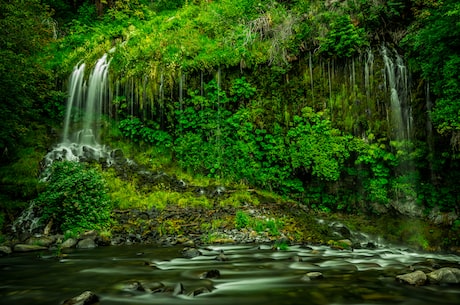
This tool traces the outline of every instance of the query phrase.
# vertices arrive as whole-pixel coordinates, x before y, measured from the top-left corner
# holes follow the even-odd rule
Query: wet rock
[[[98,235],[97,231],[93,230],[92,230],[84,232],[80,235],[80,239],[85,239],[90,238],[94,240]]]
[[[193,258],[202,255],[202,254],[198,249],[194,248],[187,248],[189,247],[182,249],[182,253],[183,257],[188,258]]]
[[[434,271],[427,274],[428,279],[430,283],[443,284],[460,284],[460,269],[456,268],[449,267],[445,267]]]
[[[62,305],[90,305],[95,304],[99,302],[99,298],[97,295],[90,291],[86,291],[84,292],[78,296],[68,299],[63,302],[62,301]]]
[[[337,235],[342,238],[345,239],[350,239],[352,235],[350,230],[343,224],[338,222],[334,222],[330,224],[330,227],[335,235]]]
[[[164,283],[159,282],[157,283],[156,283],[149,288],[152,294],[168,292],[168,289],[170,292],[170,289],[163,284]]]
[[[218,261],[227,261],[229,260],[227,256],[226,256],[222,250],[221,250],[219,254],[220,255],[217,255],[215,259]]]
[[[24,252],[41,251],[46,250],[49,248],[47,247],[37,245],[21,244],[16,244],[14,247],[14,251],[17,252]]]
[[[54,241],[55,243],[55,238],[50,237],[46,236],[32,236],[34,237],[30,237],[26,242],[27,244],[32,245],[37,245],[45,247],[49,247]]]
[[[185,294],[185,289],[182,283],[177,283],[173,291],[173,295],[175,296]]]
[[[376,246],[373,242],[368,242],[365,247],[365,248],[370,249],[375,249],[377,248],[377,244]]]
[[[322,279],[324,277],[322,273],[320,272],[307,272],[302,278],[303,281],[307,281],[314,280]]]
[[[189,293],[188,296],[194,297],[204,293],[208,293],[212,292],[207,288],[205,287],[202,287],[198,288]]]
[[[84,249],[91,249],[97,247],[97,246],[93,238],[86,238],[81,240],[80,240],[77,245],[77,248]]]
[[[296,262],[300,262],[302,261],[301,257],[300,257],[297,255],[293,256],[290,258],[291,261]]]
[[[71,248],[75,247],[78,241],[76,239],[72,238],[69,238],[65,240],[61,245],[61,249]]]
[[[139,282],[138,281],[134,281],[134,282],[128,284],[125,288],[126,290],[142,292],[146,291],[146,290],[143,285]]]
[[[401,283],[409,284],[410,285],[414,285],[418,286],[423,285],[426,283],[427,278],[426,274],[422,271],[418,270],[413,272],[401,275],[396,276],[396,280],[400,282]]]
[[[7,255],[12,253],[12,251],[11,247],[3,245],[4,246],[0,246],[0,256]]]
[[[211,270],[204,272],[200,275],[200,279],[206,279],[215,278],[219,278],[220,276],[220,271],[216,269],[212,269],[214,270]]]

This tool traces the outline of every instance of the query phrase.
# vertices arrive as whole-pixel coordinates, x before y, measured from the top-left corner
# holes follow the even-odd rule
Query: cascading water
[[[109,62],[105,53],[97,62],[86,83],[85,72],[86,65],[83,63],[77,65],[70,76],[69,83],[67,106],[64,124],[62,141],[51,151],[45,156],[43,166],[46,170],[54,161],[60,161],[64,160],[73,161],[89,160],[90,159],[99,160],[104,157],[110,163],[110,152],[102,145],[98,144],[100,121],[104,105],[107,101],[108,91],[108,74]]]
[[[401,56],[396,52],[391,52],[386,46],[382,46],[381,52],[385,67],[384,68],[385,85],[390,93],[391,111],[391,122],[393,134],[396,140],[410,140],[411,136],[412,115],[411,112],[410,100],[409,79],[408,70]]]

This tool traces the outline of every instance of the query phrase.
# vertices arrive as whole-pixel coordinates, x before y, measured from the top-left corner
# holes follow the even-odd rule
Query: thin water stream
[[[182,247],[160,247],[150,246],[128,246],[97,248],[90,250],[72,250],[59,260],[48,252],[42,253],[14,254],[0,259],[0,294],[1,304],[35,304],[58,304],[87,290],[91,290],[99,296],[101,305],[114,304],[252,304],[408,304],[412,305],[445,304],[460,304],[460,287],[433,285],[414,287],[395,282],[395,275],[410,272],[410,268],[428,268],[428,262],[439,264],[459,265],[460,257],[453,255],[440,255],[411,252],[392,248],[364,249],[352,251],[336,250],[323,246],[304,247],[294,246],[285,251],[277,251],[268,246],[246,245],[233,245],[213,246],[199,249],[202,255],[192,258],[184,258],[181,253]],[[185,294],[175,295],[171,292],[152,293],[158,287],[174,289],[180,282],[185,289]],[[309,279],[304,276],[309,272],[322,272],[323,279]],[[215,278],[203,278],[203,273],[218,269],[220,276]],[[211,290],[193,297],[187,294],[203,288]],[[137,282],[147,291],[140,291],[133,288]],[[226,260],[216,260],[222,252]]]

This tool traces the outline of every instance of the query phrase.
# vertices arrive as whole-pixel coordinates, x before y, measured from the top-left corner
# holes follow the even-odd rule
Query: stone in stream
[[[97,247],[97,246],[93,238],[86,238],[81,240],[80,240],[77,245],[77,248],[86,249],[91,249]]]
[[[66,300],[61,303],[63,305],[90,305],[95,304],[99,302],[99,298],[97,295],[90,291],[86,291],[81,294],[75,297]]]
[[[14,247],[14,251],[17,252],[28,252],[37,251],[48,250],[48,247],[41,246],[37,245],[21,244],[16,244]]]
[[[12,251],[11,247],[3,245],[4,246],[0,246],[0,256],[7,255],[12,253]]]
[[[215,269],[208,271],[204,272],[200,275],[200,279],[205,279],[216,278],[220,277],[220,271],[216,269]]]
[[[174,296],[185,294],[185,289],[182,283],[177,283],[175,287],[174,286],[173,295]]]
[[[27,239],[26,244],[32,245],[36,245],[45,247],[49,247],[51,244],[55,242],[55,238],[47,236],[34,236]]]
[[[302,278],[303,281],[307,281],[321,279],[324,277],[322,273],[320,272],[307,272]]]
[[[61,245],[61,249],[71,248],[75,247],[78,241],[76,239],[72,238],[69,238],[65,240]]]
[[[127,286],[123,289],[131,291],[145,292],[146,290],[142,284],[138,281],[134,281],[126,285]]]
[[[401,275],[396,276],[396,280],[400,282],[400,283],[404,283],[412,285],[420,286],[425,284],[427,279],[427,278],[426,274],[422,271],[418,270],[413,272]]]
[[[199,287],[201,288],[198,288],[194,290],[187,294],[188,296],[193,297],[197,296],[204,293],[208,293],[211,292],[208,288],[204,287]]]
[[[228,257],[224,254],[223,250],[220,250],[220,252],[218,256],[217,255],[215,259],[218,261],[228,261]]]
[[[427,274],[428,279],[430,283],[443,284],[460,284],[460,269],[456,268],[449,267],[445,267],[434,271]]]
[[[182,255],[186,258],[193,258],[202,255],[202,254],[199,250],[195,248],[191,248],[187,247],[182,250]]]

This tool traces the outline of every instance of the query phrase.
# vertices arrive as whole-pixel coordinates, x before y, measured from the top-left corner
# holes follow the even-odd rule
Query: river
[[[427,285],[418,287],[405,285],[397,282],[394,276],[416,270],[426,270],[433,264],[459,266],[460,257],[449,254],[419,253],[403,249],[383,247],[376,249],[335,250],[325,246],[293,246],[284,251],[274,250],[269,246],[245,245],[216,245],[199,248],[202,255],[192,258],[186,258],[181,254],[182,247],[160,247],[152,245],[103,247],[92,249],[74,249],[67,252],[59,259],[48,252],[15,254],[0,258],[0,303],[4,305],[59,304],[64,300],[78,295],[84,291],[90,290],[100,297],[100,305],[117,304],[188,304],[239,305],[276,304],[280,305],[295,304],[406,304],[411,305],[460,304],[460,286]],[[175,294],[170,292],[152,293],[160,287],[165,290],[177,288],[180,282],[185,289],[185,294]],[[309,272],[322,272],[323,278],[309,280],[305,275]],[[220,276],[213,278],[204,278],[203,273],[218,269]],[[193,297],[188,294],[204,287],[211,291]],[[147,291],[139,291],[136,285],[144,287]]]

